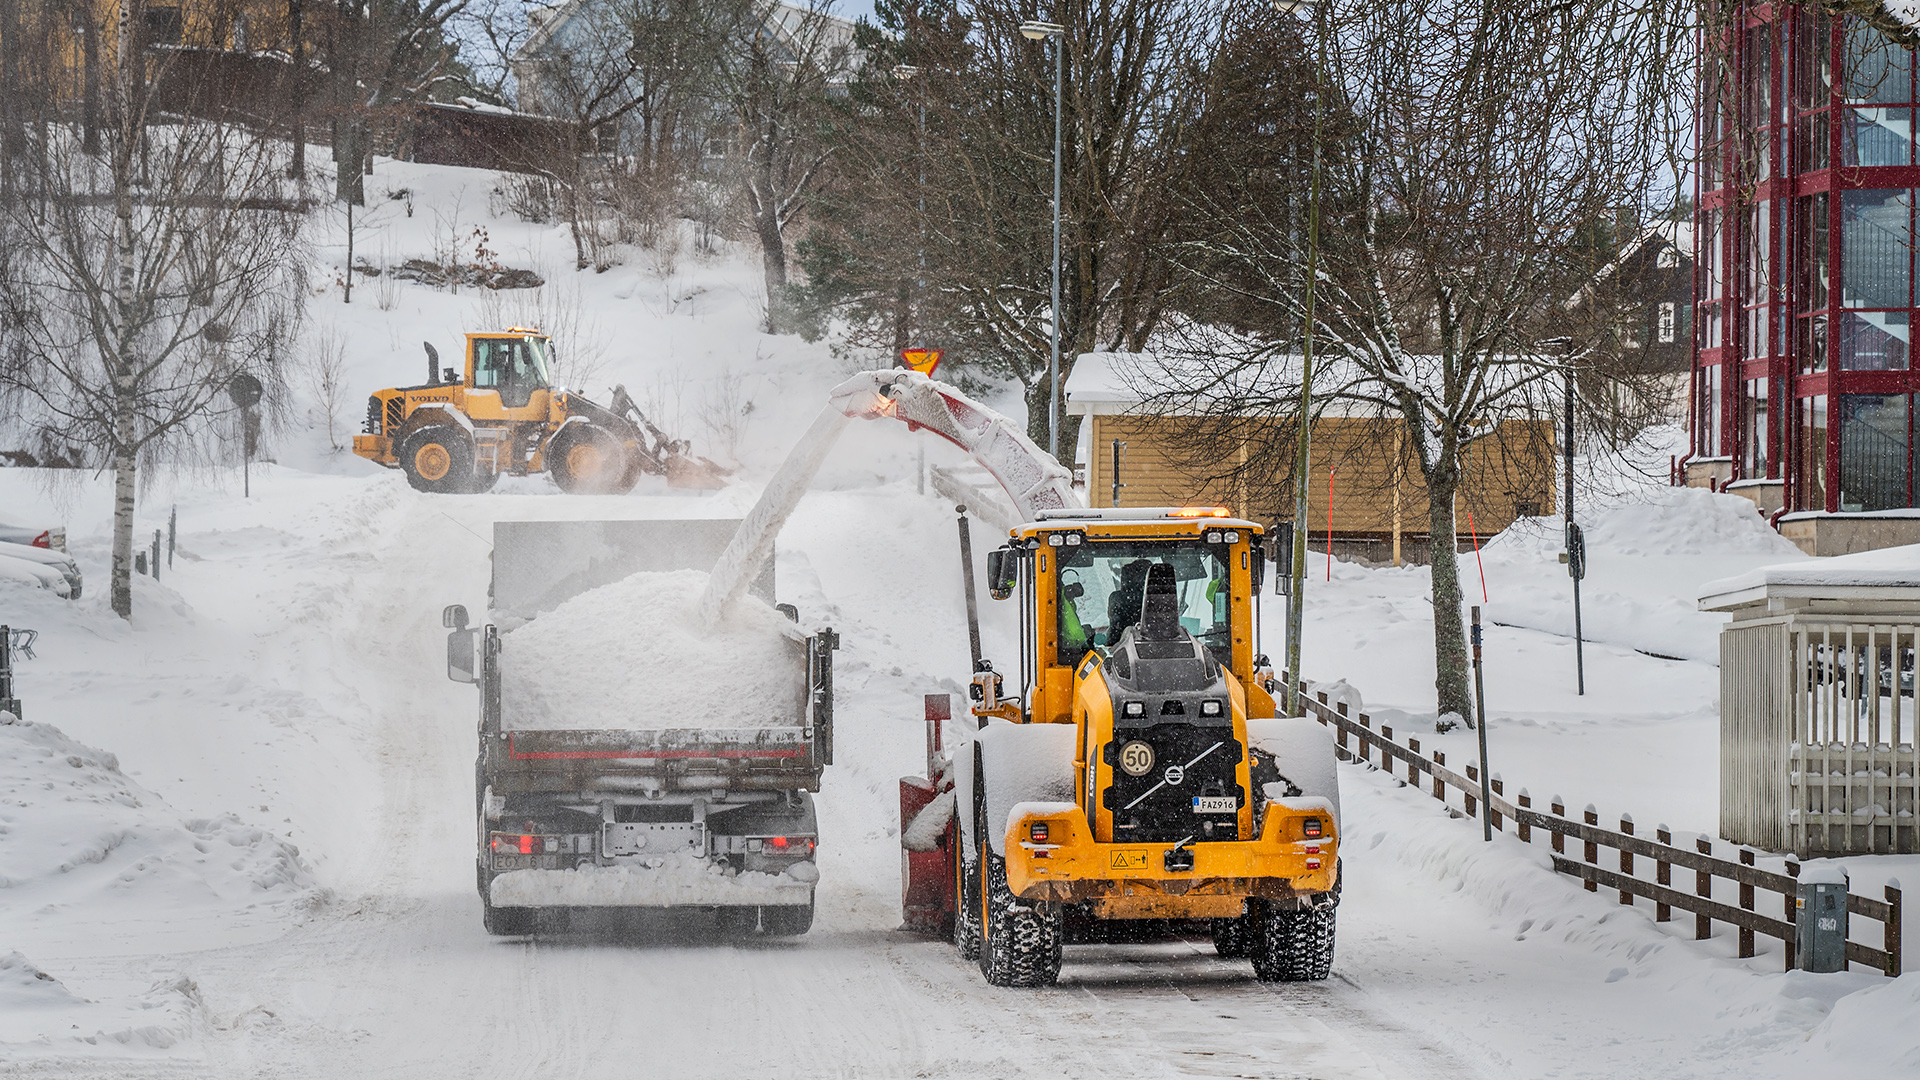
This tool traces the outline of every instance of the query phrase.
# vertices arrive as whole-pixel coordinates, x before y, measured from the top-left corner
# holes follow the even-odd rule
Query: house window
[[[1676,312],[1676,304],[1672,302],[1663,302],[1658,305],[1656,335],[1658,342],[1665,344],[1675,342]]]
[[[145,27],[148,44],[176,46],[181,43],[183,23],[180,7],[175,6],[150,6],[145,9]]]

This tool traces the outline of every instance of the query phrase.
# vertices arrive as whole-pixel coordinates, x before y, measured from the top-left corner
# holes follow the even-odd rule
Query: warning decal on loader
[[[1148,853],[1144,851],[1115,850],[1112,854],[1110,860],[1110,869],[1121,870],[1143,870],[1147,868]]]

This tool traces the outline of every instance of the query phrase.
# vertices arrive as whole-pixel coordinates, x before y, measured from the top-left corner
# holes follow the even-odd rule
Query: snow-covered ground
[[[1778,951],[1737,961],[1731,936],[1705,942],[1549,871],[1539,850],[1480,842],[1478,827],[1373,771],[1342,767],[1346,873],[1335,980],[1270,986],[1190,940],[1071,948],[1058,989],[995,991],[945,946],[900,933],[896,780],[921,766],[921,694],[962,691],[967,651],[951,504],[915,489],[917,458],[957,464],[957,451],[893,425],[854,425],[779,539],[779,599],[840,630],[837,754],[821,794],[820,915],[805,938],[737,941],[679,921],[530,941],[486,937],[472,880],[474,689],[445,681],[441,605],[485,609],[489,527],[497,520],[740,516],[845,368],[825,347],[760,334],[755,264],[737,252],[679,255],[670,274],[647,252],[605,274],[573,275],[565,232],[488,216],[488,173],[381,164],[371,190],[412,189],[416,217],[388,199],[355,245],[387,262],[423,253],[458,205],[463,224],[484,223],[508,266],[532,266],[569,291],[609,346],[597,381],[656,389],[658,419],[741,472],[726,490],[700,497],[649,485],[627,497],[562,497],[544,480],[509,481],[488,496],[426,496],[350,455],[329,453],[309,393],[244,500],[236,471],[157,478],[143,491],[142,530],[179,508],[180,550],[159,581],[139,577],[130,626],[104,606],[110,491],[102,479],[0,468],[0,520],[64,520],[89,586],[78,603],[0,581],[0,622],[39,629],[38,658],[19,664],[26,723],[0,727],[0,1074],[36,1076],[887,1076],[1666,1077],[1907,1076],[1920,1069],[1920,976],[1780,974]],[[1700,582],[1795,556],[1728,497],[1662,490],[1589,519],[1587,696],[1574,695],[1568,586],[1551,523],[1512,530],[1487,546],[1488,689],[1495,768],[1516,788],[1711,833],[1716,815],[1716,617],[1692,610]],[[1431,736],[1431,618],[1424,570],[1371,570],[1314,560],[1305,670],[1348,687],[1376,717],[1465,755],[1466,735]],[[365,389],[415,381],[423,336],[449,356],[494,300],[399,284],[383,310],[373,287],[313,298],[314,330],[345,344],[350,363],[341,442]],[[1851,860],[1856,888],[1920,871],[1908,860]],[[987,604],[987,654],[1011,655],[1013,609]],[[1279,655],[1280,606],[1268,597],[1266,648]]]

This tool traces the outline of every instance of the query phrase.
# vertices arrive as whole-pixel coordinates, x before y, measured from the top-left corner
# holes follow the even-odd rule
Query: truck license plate
[[[1211,797],[1197,796],[1192,799],[1192,811],[1197,814],[1231,814],[1237,811],[1236,798],[1232,796]]]

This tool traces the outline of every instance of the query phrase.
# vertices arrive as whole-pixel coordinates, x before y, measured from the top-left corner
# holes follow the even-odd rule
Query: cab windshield
[[[549,339],[533,337],[484,338],[475,340],[475,388],[498,390],[504,407],[519,408],[527,406],[534,391],[548,388],[550,381],[548,367]]]
[[[1058,587],[1060,591],[1057,664],[1075,666],[1091,648],[1105,654],[1139,618],[1149,569],[1156,564],[1169,564],[1174,570],[1181,626],[1209,648],[1220,663],[1230,663],[1229,586],[1225,548],[1216,549],[1196,540],[1183,543],[1163,540],[1102,542],[1052,549],[1059,557]]]

